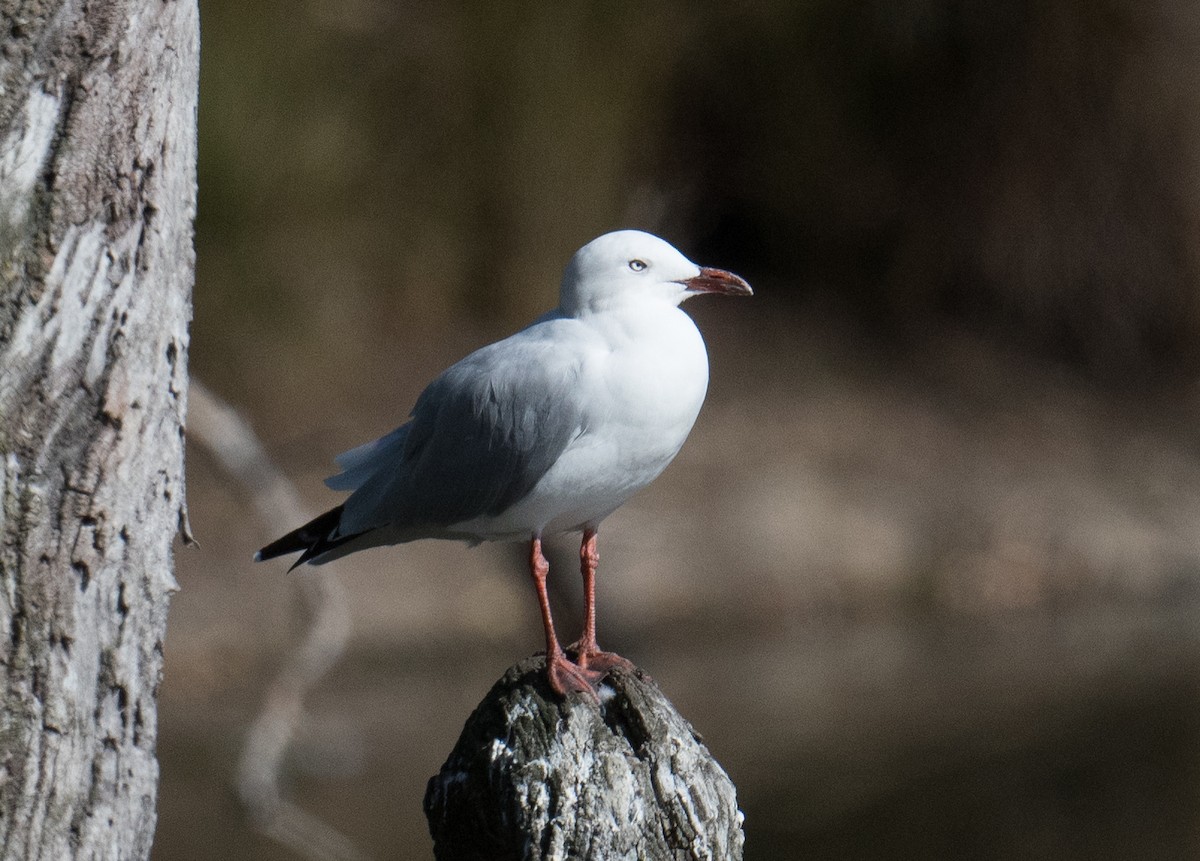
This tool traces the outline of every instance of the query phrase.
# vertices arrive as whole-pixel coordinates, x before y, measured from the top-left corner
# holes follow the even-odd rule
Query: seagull
[[[615,667],[633,668],[622,656],[601,650],[596,639],[595,580],[598,563],[597,534],[601,521],[662,472],[681,448],[698,415],[708,387],[708,357],[696,324],[678,306],[697,294],[753,295],[748,282],[728,271],[696,265],[663,239],[638,230],[619,230],[596,238],[573,254],[561,280],[559,306],[510,337],[477,350],[444,371],[419,396],[406,423],[382,437],[335,457],[341,472],[326,480],[328,488],[351,492],[344,502],[264,547],[255,556],[257,562],[300,551],[296,564],[323,564],[362,549],[428,538],[486,541],[528,541],[530,568],[545,629],[547,681],[558,696],[579,693],[593,696],[602,678]],[[565,651],[556,636],[547,593],[548,563],[541,548],[544,535],[581,532],[580,562],[585,596],[583,636]]]

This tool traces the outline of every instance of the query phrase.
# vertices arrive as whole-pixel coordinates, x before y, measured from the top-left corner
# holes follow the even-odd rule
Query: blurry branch
[[[348,838],[284,798],[280,782],[284,757],[304,718],[303,697],[340,658],[348,633],[349,619],[344,590],[336,577],[325,569],[309,569],[292,580],[303,599],[308,623],[301,642],[291,651],[277,676],[269,685],[262,710],[248,730],[237,770],[236,786],[241,803],[257,831],[315,861],[351,861],[365,857]],[[294,486],[272,463],[250,425],[234,409],[193,378],[189,391],[188,430],[190,438],[210,452],[225,473],[246,488],[262,521],[272,533],[281,533],[312,517],[304,510]]]

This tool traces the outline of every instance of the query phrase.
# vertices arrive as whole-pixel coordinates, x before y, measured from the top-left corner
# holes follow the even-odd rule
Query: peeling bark
[[[424,804],[439,861],[564,861],[736,861],[743,856],[742,818],[732,782],[693,730],[651,680],[616,670],[604,684],[613,691],[600,706],[575,696],[565,703],[551,693],[544,677],[544,659],[535,657],[511,668],[470,716],[455,747],[438,775],[430,779]]]
[[[0,709],[0,856],[7,858],[146,858],[153,838],[158,768],[155,756],[156,706],[169,593],[173,591],[172,537],[185,522],[182,443],[193,261],[198,60],[196,0],[0,0],[4,37],[0,60],[0,663],[4,673]]]

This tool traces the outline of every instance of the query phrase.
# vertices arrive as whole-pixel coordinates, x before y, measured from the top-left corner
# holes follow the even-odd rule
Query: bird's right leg
[[[530,554],[530,567],[538,597],[546,636],[546,655],[548,680],[552,689],[560,696],[565,698],[569,692],[586,693],[595,699],[597,695],[583,670],[566,658],[557,638],[552,619],[547,589],[549,565],[542,551],[540,537],[535,536],[531,541]]]

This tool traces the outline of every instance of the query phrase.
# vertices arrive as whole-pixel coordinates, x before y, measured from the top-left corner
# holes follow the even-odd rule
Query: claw
[[[547,659],[547,675],[550,686],[560,697],[566,698],[570,692],[584,694],[599,704],[599,697],[595,687],[602,676],[576,665],[566,658],[565,654],[560,651]]]
[[[598,674],[601,678],[612,670],[618,668],[633,672],[637,669],[633,663],[616,653],[603,651],[596,649],[583,649],[577,648],[579,644],[575,644],[567,650],[576,656],[576,662],[579,667],[589,672]]]

